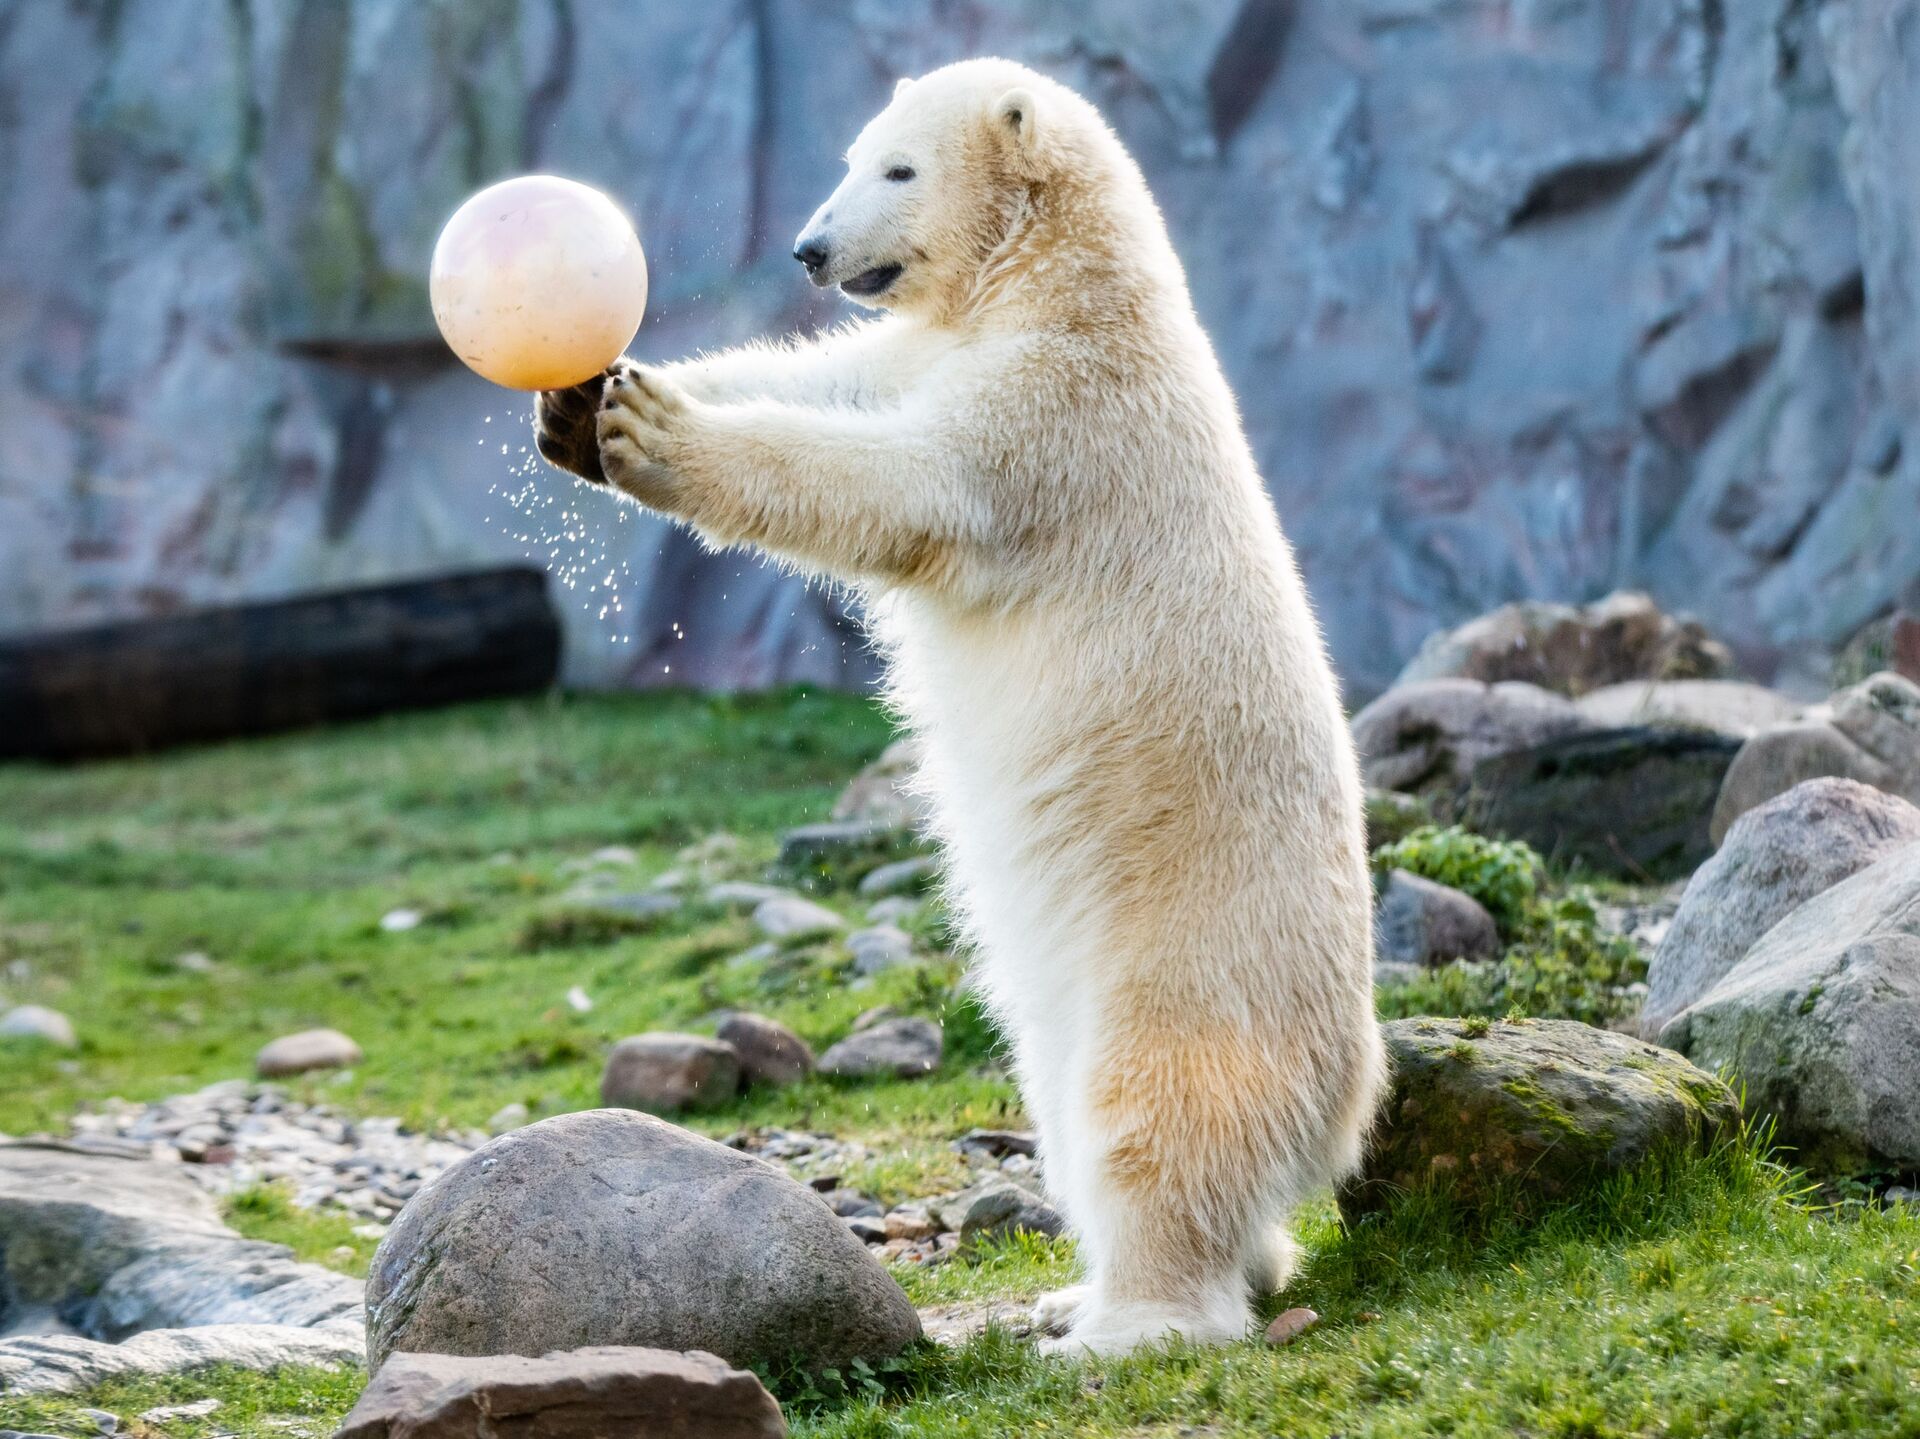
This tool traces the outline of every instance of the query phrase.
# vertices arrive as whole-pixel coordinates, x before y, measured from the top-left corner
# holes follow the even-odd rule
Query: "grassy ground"
[[[590,1105],[606,1044],[646,1027],[699,1027],[716,1008],[738,1004],[778,1015],[818,1045],[839,1037],[857,1011],[881,1002],[954,1020],[955,1050],[940,1074],[921,1082],[804,1086],[699,1119],[709,1133],[760,1123],[820,1129],[867,1142],[875,1157],[848,1177],[888,1201],[951,1189],[963,1176],[947,1141],[970,1127],[1019,1122],[1013,1095],[952,998],[950,964],[850,988],[843,956],[828,947],[728,966],[753,939],[741,919],[692,911],[644,934],[566,925],[581,859],[608,843],[637,851],[630,885],[640,889],[686,843],[723,828],[742,836],[749,864],[769,855],[778,829],[823,815],[843,779],[886,742],[884,719],[860,701],[797,694],[740,702],[678,696],[516,702],[85,769],[0,768],[0,992],[71,1013],[84,1039],[78,1056],[0,1046],[0,1131],[60,1130],[76,1107],[112,1095],[148,1098],[247,1073],[258,1045],[290,1029],[328,1023],[354,1034],[368,1058],[349,1078],[297,1084],[310,1098],[425,1124],[478,1124],[510,1100],[544,1113]],[[1623,1179],[1525,1233],[1413,1203],[1347,1234],[1322,1207],[1304,1227],[1314,1257],[1281,1304],[1311,1304],[1326,1320],[1290,1349],[1169,1350],[1120,1363],[1060,1364],[997,1332],[957,1352],[928,1349],[875,1376],[781,1386],[796,1434],[837,1436],[1046,1434],[1368,1436],[1920,1436],[1915,1300],[1920,1218],[1866,1207],[1819,1208],[1750,1141]],[[81,1403],[122,1415],[215,1394],[224,1406],[208,1420],[169,1422],[168,1435],[326,1433],[358,1393],[358,1374],[194,1375],[55,1400],[0,1400],[0,1426],[82,1435]],[[1027,1242],[900,1278],[921,1305],[1028,1297],[1071,1274],[1070,1245]],[[239,1198],[235,1225],[357,1273],[371,1248],[345,1220],[299,1212],[271,1189]],[[399,905],[428,915],[417,930],[386,934],[377,921]],[[211,973],[182,971],[175,956],[197,949],[216,960]],[[563,1001],[575,984],[595,1000],[584,1016]]]

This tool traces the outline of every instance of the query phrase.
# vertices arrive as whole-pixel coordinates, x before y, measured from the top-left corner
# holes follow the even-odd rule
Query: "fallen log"
[[[541,690],[554,682],[560,655],[560,629],[539,570],[513,568],[370,586],[152,619],[0,637],[0,758],[70,759],[147,752],[173,746]]]

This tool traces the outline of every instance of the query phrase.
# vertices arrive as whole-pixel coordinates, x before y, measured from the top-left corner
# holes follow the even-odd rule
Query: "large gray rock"
[[[72,1332],[0,1340],[0,1383],[23,1390],[67,1392],[118,1374],[161,1373],[212,1362],[259,1368],[290,1362],[333,1362],[358,1355],[362,1294],[359,1280],[295,1260],[286,1247],[243,1239],[221,1221],[211,1199],[180,1166],[59,1146],[0,1143],[0,1296],[9,1312],[41,1312]]]
[[[1908,1170],[1920,1164],[1920,844],[1907,844],[1793,910],[1765,934],[1712,990],[1665,1025],[1662,1041],[1744,1086],[1748,1107],[1777,1117],[1781,1139],[1799,1149],[1795,1160],[1817,1169],[1850,1174],[1877,1162]]]
[[[1355,714],[1350,725],[1367,785],[1380,790],[1410,792],[1431,791],[1444,800],[1469,781],[1476,765],[1485,759],[1525,749],[1593,728],[1570,700],[1531,684],[1510,681],[1491,685],[1472,679],[1438,679],[1398,685]]]
[[[1493,1204],[1536,1208],[1575,1196],[1600,1176],[1636,1165],[1661,1151],[1703,1145],[1739,1121],[1739,1104],[1726,1085],[1672,1052],[1618,1033],[1558,1019],[1485,1022],[1420,1017],[1384,1025],[1393,1080],[1360,1175],[1341,1190],[1339,1204],[1350,1218],[1384,1207],[1406,1191],[1434,1188],[1468,1208]]]
[[[1719,841],[1742,814],[1809,779],[1828,776],[1851,779],[1920,803],[1920,684],[1885,671],[1835,694],[1826,704],[1809,709],[1801,719],[1760,731],[1742,747],[1718,796],[1712,818],[1714,839]]]
[[[1535,601],[1505,605],[1458,628],[1430,636],[1399,676],[1398,684],[1445,678],[1528,682],[1559,693],[1576,696],[1625,681],[1706,679],[1722,675],[1731,668],[1731,655],[1696,622],[1667,617],[1645,593],[1619,592],[1584,607]]]
[[[1689,874],[1711,854],[1710,823],[1716,796],[1741,744],[1736,738],[1705,731],[1634,728],[1581,733],[1485,760],[1475,767],[1466,809],[1471,824],[1483,832],[1523,839],[1549,858],[1585,864],[1600,872],[1636,880],[1681,878]]]
[[[615,0],[438,7],[365,0],[302,6],[132,0],[109,9],[15,3],[0,42],[11,97],[0,126],[0,409],[0,629],[147,611],[546,553],[562,507],[580,516],[583,576],[564,604],[573,682],[737,686],[866,676],[871,654],[840,622],[834,595],[735,554],[719,555],[605,494],[523,479],[526,404],[460,371],[434,339],[422,284],[436,227],[472,187],[514,171],[554,169],[605,185],[636,213],[653,266],[654,302],[635,351],[650,360],[835,317],[784,251],[839,174],[842,148],[902,76],[965,53],[1004,53],[1049,70],[1102,103],[1154,187],[1354,695],[1380,691],[1427,635],[1517,598],[1591,599],[1627,580],[1695,613],[1757,666],[1831,645],[1880,612],[1920,560],[1920,452],[1920,265],[1914,0],[1648,0],[1626,22],[1610,0],[1512,6],[1489,0],[1189,0],[1172,23],[1148,2],[888,8],[871,0],[655,7],[641,25]],[[612,569],[621,606],[588,587]]]
[[[1651,960],[1642,1029],[1655,1036],[1677,1013],[1709,992],[1768,930],[1796,907],[1902,846],[1920,840],[1920,807],[1849,780],[1825,778],[1807,781],[1739,817],[1717,852],[1691,879],[1671,925]]]
[[[523,1439],[780,1439],[788,1433],[777,1403],[752,1374],[732,1368],[711,1354],[606,1345],[531,1358],[509,1355],[469,1358],[435,1354],[396,1354],[380,1369],[333,1439],[464,1439],[495,1434]]]
[[[740,1366],[789,1361],[835,1366],[893,1356],[920,1334],[918,1319],[906,1296],[818,1196],[771,1166],[644,1114],[599,1109],[547,1119],[491,1141],[419,1192],[380,1243],[368,1282],[367,1352],[373,1369],[399,1350],[467,1355],[534,1354],[593,1345],[700,1348]]]

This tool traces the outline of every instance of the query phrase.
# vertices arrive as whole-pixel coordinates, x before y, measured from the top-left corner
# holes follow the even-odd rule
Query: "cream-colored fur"
[[[822,279],[836,284],[894,262],[902,273],[877,301],[894,313],[802,345],[747,348],[658,369],[624,365],[607,381],[599,414],[564,395],[542,398],[542,451],[687,521],[715,545],[749,544],[862,587],[889,663],[891,700],[921,740],[953,897],[979,950],[979,979],[1005,1029],[1051,1190],[1077,1230],[1088,1283],[1042,1303],[1041,1320],[1071,1326],[1055,1346],[1117,1352],[1176,1332],[1200,1343],[1242,1338],[1250,1321],[1250,1284],[1281,1285],[1293,1256],[1282,1225],[1299,1200],[1355,1167],[1385,1067],[1371,1005],[1370,906],[1356,765],[1317,626],[1164,228],[1138,169],[1090,104],[1063,87],[1006,61],[956,64],[905,85],[849,151],[849,176],[808,229],[832,248]]]

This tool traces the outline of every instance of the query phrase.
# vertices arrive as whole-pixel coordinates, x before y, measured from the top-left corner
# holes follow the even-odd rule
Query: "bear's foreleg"
[[[804,407],[763,400],[714,406],[692,399],[661,373],[625,365],[609,377],[597,422],[601,461],[608,481],[647,505],[687,521],[717,545],[753,544],[807,567],[849,579],[934,580],[958,560],[958,552],[984,525],[983,507],[971,491],[958,456],[899,413]]]

